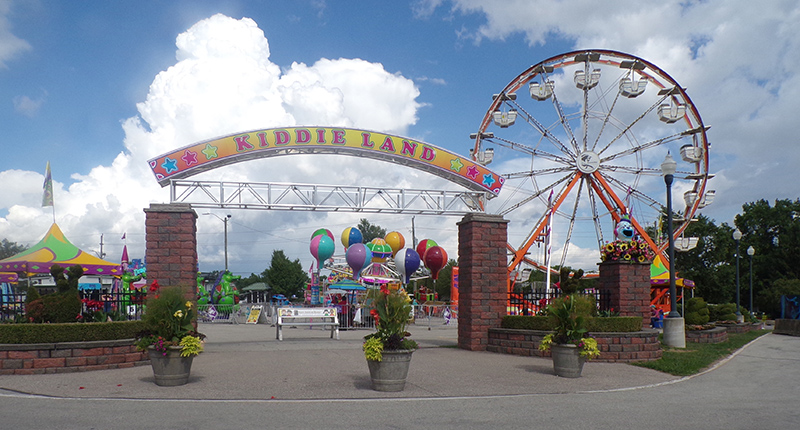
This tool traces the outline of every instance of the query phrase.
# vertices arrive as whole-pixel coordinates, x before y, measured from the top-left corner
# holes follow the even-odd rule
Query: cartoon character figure
[[[617,224],[614,230],[614,234],[617,240],[624,241],[632,241],[634,237],[635,231],[630,219],[630,215],[622,215],[621,219]]]

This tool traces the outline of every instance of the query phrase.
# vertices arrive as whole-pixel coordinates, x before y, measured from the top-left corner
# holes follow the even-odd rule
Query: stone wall
[[[796,336],[800,336],[800,320],[776,319],[775,322],[775,327],[773,332],[777,334],[782,334]]]
[[[132,339],[123,340],[34,344],[6,344],[0,345],[0,375],[23,374],[67,373],[72,372],[126,368],[142,365],[149,364],[147,352],[137,351]]]

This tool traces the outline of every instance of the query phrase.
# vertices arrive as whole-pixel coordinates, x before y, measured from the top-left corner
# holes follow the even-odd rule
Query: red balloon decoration
[[[431,275],[434,280],[438,279],[438,272],[448,263],[448,257],[446,252],[441,246],[433,246],[426,251],[423,258],[423,261],[426,267],[431,271]]]

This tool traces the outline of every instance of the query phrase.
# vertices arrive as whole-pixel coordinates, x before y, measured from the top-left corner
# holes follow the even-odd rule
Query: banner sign
[[[475,161],[430,144],[398,136],[356,129],[316,127],[296,127],[292,128],[267,129],[235,134],[190,145],[147,161],[160,186],[168,186],[171,179],[181,179],[222,166],[257,158],[303,153],[339,154],[371,158],[408,166],[434,174],[461,185],[471,190],[489,192],[493,198],[499,194],[505,179]]]

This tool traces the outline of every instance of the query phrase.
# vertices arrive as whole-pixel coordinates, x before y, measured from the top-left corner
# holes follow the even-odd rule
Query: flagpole
[[[52,176],[50,167],[50,163],[48,160],[46,167],[46,171],[45,178],[43,186],[43,194],[42,207],[50,206],[52,210],[53,223],[55,224],[55,212],[53,191]]]
[[[550,195],[548,199],[548,222],[546,240],[545,254],[546,270],[546,295],[549,295],[551,283],[551,272],[550,268],[551,262],[551,246],[552,240],[551,236],[552,232],[552,217],[553,213],[552,202],[553,192],[551,189]]]

